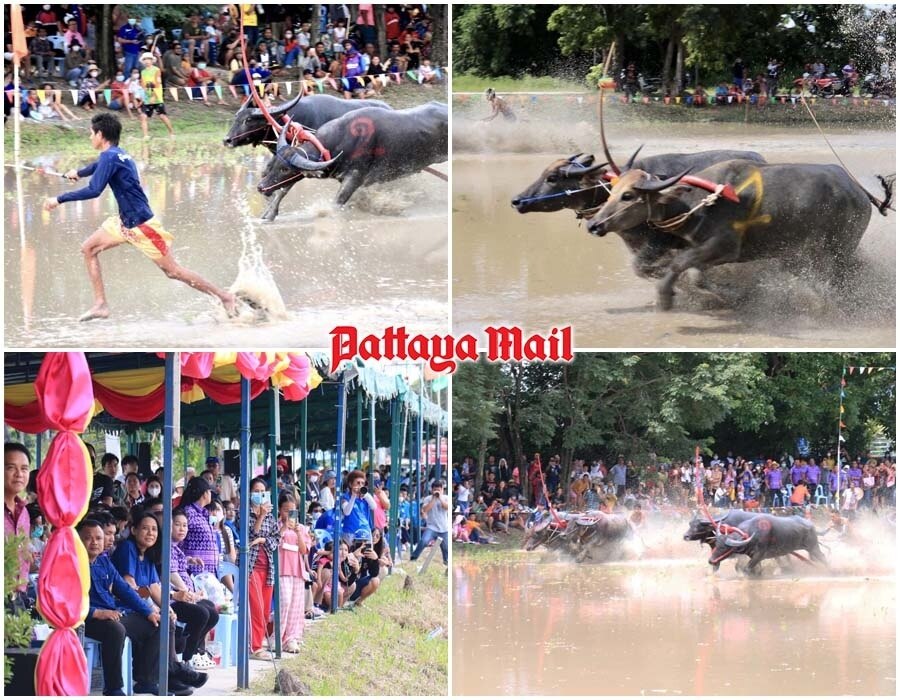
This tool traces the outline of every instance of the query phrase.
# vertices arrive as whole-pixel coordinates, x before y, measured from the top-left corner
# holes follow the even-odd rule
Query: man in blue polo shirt
[[[79,170],[73,169],[64,174],[66,178],[72,180],[90,176],[91,180],[87,187],[44,199],[44,209],[49,211],[66,202],[98,198],[108,185],[114,194],[119,210],[119,217],[111,216],[81,245],[94,295],[94,306],[78,319],[84,321],[109,317],[109,312],[99,262],[99,253],[124,243],[130,243],[152,260],[169,278],[178,280],[200,291],[219,298],[229,316],[236,311],[236,299],[233,294],[212,284],[196,273],[178,264],[171,251],[172,235],[164,229],[150,208],[146,195],[142,189],[136,165],[131,157],[118,147],[122,124],[113,114],[101,113],[91,119],[90,136],[92,146],[101,153],[98,160]]]
[[[140,67],[138,59],[144,39],[144,33],[137,23],[137,18],[129,18],[127,23],[120,28],[116,35],[118,43],[122,46],[124,59],[123,72],[125,76],[130,76],[132,69]]]
[[[159,627],[160,615],[128,585],[115,569],[108,556],[104,554],[104,532],[100,522],[85,520],[78,525],[78,532],[88,554],[91,581],[88,616],[85,621],[85,634],[101,643],[102,662],[104,677],[104,695],[127,695],[123,688],[121,660],[125,636],[131,640],[135,682],[133,693],[159,694],[157,681],[160,648]]]

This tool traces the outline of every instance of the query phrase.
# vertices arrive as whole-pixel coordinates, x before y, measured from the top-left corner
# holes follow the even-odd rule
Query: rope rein
[[[889,204],[889,200],[881,200],[870,193],[866,189],[853,174],[840,157],[820,126],[811,108],[801,94],[800,99],[810,116],[814,124],[825,142],[837,160],[853,181],[862,189],[866,192],[876,205],[880,212],[884,215],[884,209],[890,209],[892,212],[897,210]]]
[[[679,230],[688,220],[692,215],[704,208],[713,206],[721,196],[721,194],[725,187],[725,184],[717,184],[715,190],[704,198],[696,205],[688,211],[669,219],[657,222],[651,221],[649,217],[649,198],[648,201],[648,224],[652,227],[668,233],[673,233]]]

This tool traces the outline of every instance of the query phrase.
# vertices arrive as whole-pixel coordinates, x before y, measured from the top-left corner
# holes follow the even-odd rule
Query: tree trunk
[[[671,72],[675,46],[677,39],[675,31],[669,38],[665,55],[662,73],[662,86],[665,94],[666,93],[670,92],[672,85]]]
[[[96,61],[101,71],[101,75],[108,79],[115,75],[117,67],[115,58],[114,41],[113,5],[103,4],[98,17],[96,45]]]
[[[443,66],[447,66],[448,48],[448,40],[447,4],[433,4],[429,6],[429,12],[433,20],[432,53],[431,59],[436,65]]]
[[[679,39],[677,46],[677,50],[675,66],[675,77],[676,95],[680,95],[683,89],[683,71],[684,49],[683,44]]]
[[[616,33],[615,38],[615,51],[612,60],[611,73],[609,74],[617,79],[624,66],[625,54],[625,33]]]
[[[310,43],[312,47],[319,41],[320,31],[320,26],[321,4],[315,4],[313,7],[313,14],[310,29]]]
[[[487,438],[483,438],[479,446],[476,469],[475,492],[478,493],[482,484],[484,483],[484,469],[487,444]]]
[[[384,62],[388,54],[387,46],[386,31],[384,16],[385,5],[374,5],[374,9],[376,25],[377,39],[377,52]]]

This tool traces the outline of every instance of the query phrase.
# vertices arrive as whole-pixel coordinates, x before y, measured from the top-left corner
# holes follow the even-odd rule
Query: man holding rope
[[[146,195],[141,186],[136,165],[131,157],[118,147],[122,124],[117,117],[108,113],[94,115],[91,122],[90,137],[92,146],[100,152],[100,157],[93,163],[79,170],[73,169],[64,174],[65,178],[74,181],[82,177],[92,177],[86,188],[44,199],[43,208],[49,212],[65,202],[92,199],[100,196],[108,185],[114,194],[119,210],[119,217],[110,217],[81,245],[94,295],[94,305],[78,319],[84,321],[109,317],[109,311],[99,263],[99,253],[128,242],[153,261],[169,278],[178,280],[202,292],[219,298],[229,316],[236,314],[236,299],[233,294],[212,284],[196,273],[179,265],[171,253],[172,235],[164,229],[150,208]]]

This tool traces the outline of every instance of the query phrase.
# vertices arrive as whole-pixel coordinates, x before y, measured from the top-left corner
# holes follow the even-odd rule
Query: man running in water
[[[500,114],[508,121],[517,121],[515,114],[506,102],[502,98],[498,96],[493,88],[486,88],[485,97],[492,107],[492,114],[481,121],[490,121],[494,119]]]
[[[155,217],[140,184],[137,168],[131,157],[118,147],[122,127],[118,118],[110,113],[94,115],[91,121],[90,136],[92,146],[101,153],[97,161],[79,170],[72,169],[63,176],[73,181],[83,177],[92,177],[87,187],[44,199],[43,209],[49,211],[66,202],[98,198],[109,184],[119,208],[119,217],[109,217],[81,246],[93,290],[94,306],[79,317],[81,321],[109,317],[109,312],[99,262],[99,253],[128,241],[153,261],[169,278],[178,280],[200,291],[219,298],[229,316],[236,314],[236,299],[234,295],[212,284],[196,273],[181,266],[175,261],[170,249],[173,238]]]

